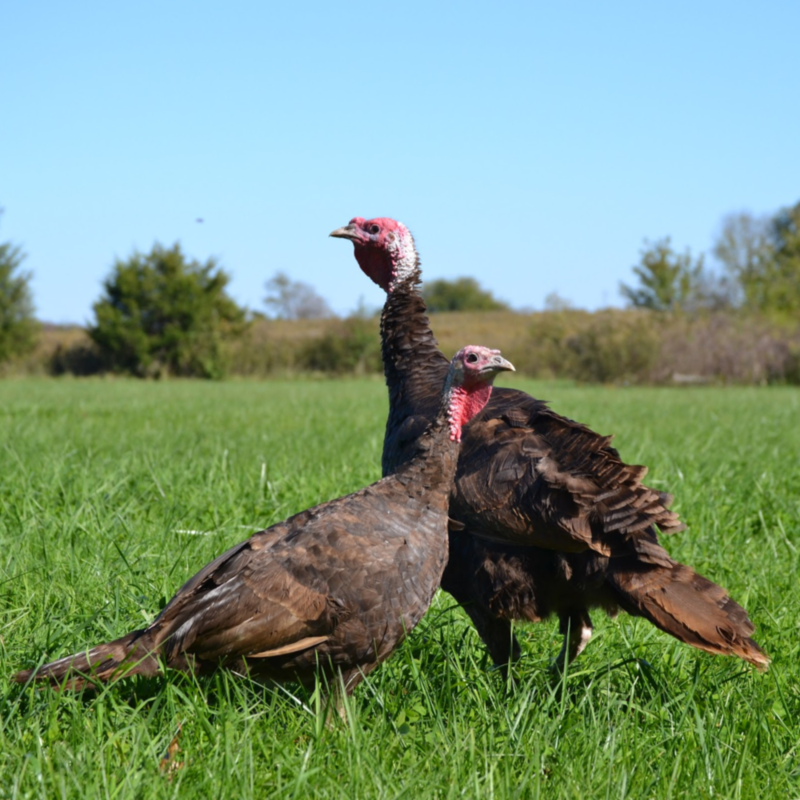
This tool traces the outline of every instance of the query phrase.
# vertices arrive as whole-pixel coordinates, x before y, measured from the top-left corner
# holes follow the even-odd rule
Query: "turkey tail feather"
[[[745,610],[729,597],[723,589],[683,564],[673,563],[672,567],[655,567],[641,571],[617,571],[608,577],[619,593],[621,606],[631,614],[644,617],[665,632],[694,647],[714,654],[735,655],[763,670],[770,664],[770,657],[750,638],[755,629]]]
[[[158,653],[151,636],[147,631],[139,630],[130,633],[112,642],[96,646],[84,652],[79,652],[44,665],[33,670],[19,671],[13,679],[19,683],[25,683],[30,680],[47,681],[52,685],[78,690],[97,683],[106,683],[118,677],[138,674],[152,676],[160,672]]]

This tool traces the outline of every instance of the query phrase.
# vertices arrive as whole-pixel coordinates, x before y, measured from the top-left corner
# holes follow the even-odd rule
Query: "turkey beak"
[[[515,371],[515,368],[511,362],[499,355],[494,355],[487,365],[485,369],[494,373],[502,371]]]
[[[336,229],[329,234],[330,237],[346,239],[355,242],[360,242],[360,231],[355,225],[349,224],[349,225]]]

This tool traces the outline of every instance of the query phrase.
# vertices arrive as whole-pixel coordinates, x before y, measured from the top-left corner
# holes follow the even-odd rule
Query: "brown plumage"
[[[33,678],[75,688],[132,674],[155,675],[165,665],[182,671],[209,672],[221,667],[278,681],[297,680],[309,685],[320,670],[350,693],[360,679],[391,654],[426,611],[439,584],[447,555],[447,508],[456,468],[461,426],[488,401],[494,376],[501,370],[514,368],[495,351],[468,346],[457,354],[439,384],[439,406],[424,434],[415,441],[406,464],[392,475],[354,494],[319,505],[257,534],[218,557],[185,584],[149,627],[15,676],[20,683]]]
[[[589,608],[599,607],[614,615],[619,608],[646,619],[681,641],[712,653],[736,655],[762,668],[770,661],[750,636],[755,630],[746,613],[719,587],[672,559],[658,542],[657,530],[667,534],[685,529],[676,514],[668,509],[672,498],[641,483],[647,468],[625,464],[607,438],[553,412],[546,404],[514,389],[496,389],[488,405],[466,428],[450,508],[449,560],[441,585],[464,606],[497,665],[519,656],[519,646],[511,632],[510,620],[538,621],[556,613],[565,639],[558,663],[571,660],[582,651],[592,632]],[[419,287],[421,274],[413,237],[404,225],[388,218],[355,219],[330,235],[354,241],[356,258],[362,270],[388,293],[381,320],[382,350],[390,403],[383,453],[383,471],[386,476],[406,463],[416,440],[435,411],[436,389],[447,363],[432,334]]]

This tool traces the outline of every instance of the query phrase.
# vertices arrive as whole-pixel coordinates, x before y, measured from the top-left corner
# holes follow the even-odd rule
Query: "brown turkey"
[[[518,658],[520,650],[511,628],[511,620],[539,621],[554,613],[559,617],[564,643],[556,663],[561,666],[581,653],[593,632],[588,609],[600,607],[613,616],[619,609],[644,618],[683,642],[712,653],[736,655],[763,669],[770,660],[750,637],[755,630],[744,609],[727,596],[725,591],[687,567],[674,561],[658,542],[657,529],[666,534],[685,529],[676,514],[668,509],[672,497],[641,484],[647,468],[625,464],[607,438],[553,412],[545,403],[515,389],[497,388],[483,411],[466,427],[450,509],[449,559],[441,584],[465,609],[498,666]],[[382,460],[384,476],[402,467],[414,451],[414,443],[436,411],[437,391],[448,365],[432,333],[420,289],[421,271],[413,237],[404,225],[388,218],[355,219],[330,235],[352,241],[361,271],[388,293],[381,319],[382,354],[390,404]]]
[[[455,473],[462,426],[488,402],[495,374],[514,367],[495,350],[472,346],[461,349],[441,376],[438,405],[430,426],[410,447],[406,463],[392,475],[356,493],[317,506],[257,534],[218,557],[185,584],[149,627],[15,676],[19,683],[33,678],[72,688],[134,674],[155,675],[163,665],[184,671],[207,672],[221,667],[277,681],[297,680],[308,686],[320,670],[348,695],[366,674],[387,658],[425,613],[440,583],[447,556],[448,501]]]

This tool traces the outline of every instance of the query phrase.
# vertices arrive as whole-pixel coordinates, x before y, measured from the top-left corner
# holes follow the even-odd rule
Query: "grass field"
[[[440,594],[428,615],[394,657],[359,687],[351,701],[349,723],[326,729],[315,699],[294,688],[278,692],[224,675],[201,681],[172,673],[161,679],[128,679],[93,696],[35,690],[10,683],[14,671],[142,627],[192,573],[250,532],[378,478],[386,393],[381,381],[229,383],[27,380],[0,382],[0,798],[264,798],[268,797],[393,798],[799,798],[800,785],[800,389],[605,389],[514,381],[566,414],[611,434],[627,461],[650,464],[649,483],[670,490],[691,530],[665,541],[673,555],[725,586],[757,623],[756,638],[775,660],[766,675],[730,658],[715,658],[679,644],[641,620],[596,616],[596,637],[561,685],[553,682],[546,667],[559,648],[555,622],[518,628],[525,655],[507,683],[487,663],[479,640],[449,597]]]

